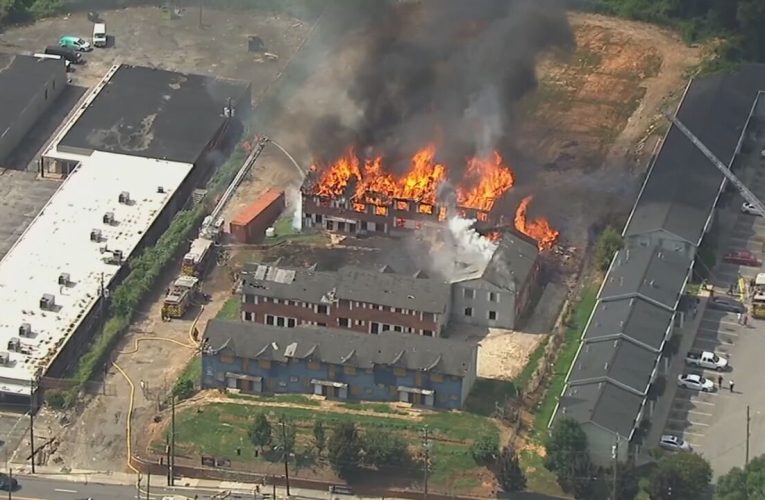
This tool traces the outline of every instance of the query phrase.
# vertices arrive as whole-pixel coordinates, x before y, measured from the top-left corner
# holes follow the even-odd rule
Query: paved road
[[[60,480],[27,476],[17,478],[19,482],[19,489],[12,493],[12,498],[18,500],[74,500],[91,498],[95,500],[116,499],[139,499],[137,487],[128,485],[113,485],[89,483],[78,483],[66,480]],[[202,491],[184,490],[172,491],[157,485],[150,489],[149,498],[157,500],[165,496],[181,495],[177,498],[194,498],[195,493],[201,499],[209,499],[216,492],[207,490]],[[145,490],[140,495],[141,499],[147,498]],[[7,492],[0,492],[0,499],[4,498]]]

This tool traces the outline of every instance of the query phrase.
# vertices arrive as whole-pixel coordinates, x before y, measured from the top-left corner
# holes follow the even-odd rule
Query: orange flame
[[[501,155],[495,151],[493,161],[489,159],[473,158],[468,160],[465,177],[473,186],[468,189],[457,187],[458,204],[463,207],[490,211],[494,202],[514,184],[514,177],[512,172],[503,162]]]
[[[446,166],[435,161],[436,151],[435,145],[429,145],[414,154],[411,160],[410,168],[400,179],[384,171],[382,158],[378,157],[365,161],[362,165],[353,148],[349,148],[337,161],[322,171],[313,193],[327,197],[337,197],[343,195],[351,183],[355,183],[352,195],[353,201],[380,206],[391,205],[394,199],[412,200],[421,204],[417,207],[418,212],[433,214],[433,209],[428,205],[435,205],[439,186],[446,180],[447,174]],[[504,194],[514,183],[513,173],[503,162],[502,156],[495,152],[492,159],[471,158],[467,163],[466,172],[467,186],[457,188],[458,203],[461,207],[489,211],[496,200]],[[320,171],[315,165],[310,170]]]
[[[527,220],[527,208],[534,196],[527,196],[521,202],[516,211],[514,222],[517,230],[526,235],[536,240],[540,250],[550,249],[556,241],[559,235],[558,231],[553,229],[545,218],[538,218],[531,220]]]

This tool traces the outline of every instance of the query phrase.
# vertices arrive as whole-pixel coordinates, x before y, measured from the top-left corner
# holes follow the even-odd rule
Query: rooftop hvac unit
[[[13,337],[8,340],[7,347],[8,351],[13,352],[17,352],[20,350],[21,346],[20,339],[17,337]]]
[[[90,240],[94,242],[100,242],[102,238],[102,231],[99,229],[92,229],[90,233]]]
[[[118,201],[121,204],[129,204],[131,200],[129,192],[125,191],[124,191],[119,194]]]
[[[103,223],[108,225],[112,225],[115,221],[115,219],[114,212],[108,211],[110,212],[106,212],[103,216]]]
[[[27,338],[32,337],[32,333],[31,324],[29,323],[22,323],[20,327],[19,328],[19,336]]]
[[[58,278],[58,284],[62,286],[68,286],[71,282],[71,278],[69,273],[61,273]]]
[[[165,193],[165,188],[162,186],[158,186],[157,189],[157,193],[161,194],[164,193]]]
[[[109,264],[116,265],[121,265],[123,261],[123,252],[120,250],[112,250],[110,255],[107,260],[108,265]]]
[[[0,352],[0,365],[6,366],[10,364],[10,353],[8,352]]]
[[[45,310],[49,310],[55,307],[55,299],[54,295],[50,294],[44,294],[41,298],[39,303],[41,309]]]

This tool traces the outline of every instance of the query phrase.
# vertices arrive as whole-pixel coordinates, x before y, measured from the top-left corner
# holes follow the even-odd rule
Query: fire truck
[[[193,300],[199,293],[199,279],[192,276],[179,276],[173,284],[165,298],[162,309],[162,314],[163,318],[182,318],[191,304]]]
[[[204,238],[193,239],[189,252],[183,257],[181,274],[187,276],[202,277],[212,259],[214,251],[213,247],[214,243],[212,240]]]

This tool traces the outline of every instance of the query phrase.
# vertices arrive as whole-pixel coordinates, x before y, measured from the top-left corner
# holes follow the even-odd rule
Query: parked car
[[[711,380],[707,379],[700,375],[696,374],[682,374],[678,376],[678,386],[687,389],[705,392],[711,392],[714,390],[715,386]]]
[[[741,212],[745,214],[759,216],[763,216],[763,215],[753,204],[748,202],[744,202],[741,207]]]
[[[746,306],[739,301],[730,297],[716,296],[709,299],[708,307],[711,309],[742,314],[746,312]]]
[[[4,473],[0,473],[0,490],[7,491],[15,491],[18,487],[18,482],[15,478],[11,477]]]
[[[106,23],[95,23],[93,30],[93,35],[92,39],[94,47],[102,48],[107,46],[107,38]]]
[[[92,47],[90,43],[83,39],[79,37],[75,36],[64,36],[59,39],[59,46],[82,52],[92,51]]]
[[[692,366],[720,371],[725,371],[728,367],[728,360],[725,358],[720,356],[713,352],[707,351],[689,351],[685,359],[686,366]]]
[[[81,53],[77,52],[73,50],[62,47],[56,46],[49,46],[44,50],[45,54],[60,56],[73,64],[80,64],[85,63]]]
[[[723,262],[734,264],[745,266],[756,267],[761,267],[761,262],[751,251],[745,250],[730,250],[723,255]]]
[[[659,441],[659,446],[662,448],[673,451],[691,451],[692,449],[689,443],[677,436],[668,434],[666,435],[662,435]]]

